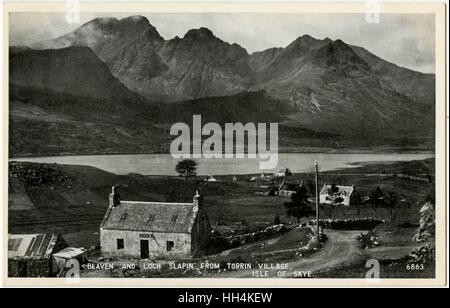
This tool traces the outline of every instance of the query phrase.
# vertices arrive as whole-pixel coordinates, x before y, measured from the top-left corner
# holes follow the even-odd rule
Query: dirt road
[[[360,248],[360,244],[356,236],[361,235],[361,231],[329,231],[327,231],[328,241],[324,247],[310,257],[290,263],[292,271],[311,271],[312,273],[330,268],[334,268],[356,260],[364,255],[364,251]]]
[[[294,272],[312,272],[312,273],[325,270],[329,268],[333,268],[347,264],[357,260],[365,254],[364,250],[361,249],[357,236],[361,234],[361,231],[346,231],[326,230],[328,240],[324,246],[317,252],[308,257],[302,258],[292,262],[288,262],[288,268],[289,268],[287,277],[294,277]],[[236,278],[253,277],[252,270],[244,271],[229,272],[225,274],[225,277]],[[277,270],[269,270],[270,278],[277,277]]]

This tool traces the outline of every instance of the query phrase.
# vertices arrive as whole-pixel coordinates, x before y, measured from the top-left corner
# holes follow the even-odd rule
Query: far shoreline
[[[279,151],[278,154],[354,154],[436,154],[435,149],[418,149],[410,148],[412,149],[405,148],[401,149],[389,148],[373,148],[369,149],[359,148],[344,148],[340,149],[332,148],[306,148],[301,151]],[[14,161],[15,159],[34,158],[68,157],[75,156],[108,156],[131,155],[171,155],[167,152],[160,152],[156,151],[154,152],[120,152],[98,153],[72,153],[48,154],[35,154],[29,153],[16,155],[12,157],[8,157],[8,161]]]

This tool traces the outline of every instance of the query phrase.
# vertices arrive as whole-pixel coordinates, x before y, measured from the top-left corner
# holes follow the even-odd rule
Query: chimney
[[[203,196],[201,196],[197,189],[196,194],[193,198],[193,201],[194,209],[198,210],[197,211],[203,208]]]
[[[120,196],[117,191],[117,188],[114,186],[112,186],[112,191],[110,195],[109,196],[109,207],[111,208],[115,207],[120,204]]]

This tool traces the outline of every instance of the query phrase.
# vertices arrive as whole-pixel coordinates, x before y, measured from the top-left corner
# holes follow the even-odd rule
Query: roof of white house
[[[351,186],[336,185],[334,186],[338,188],[338,190],[336,193],[336,194],[341,195],[341,194],[350,195],[353,193],[355,187]],[[321,190],[320,193],[320,195],[327,195],[329,194],[328,191],[332,186],[333,185],[324,185]]]
[[[194,203],[178,203],[156,202],[126,201],[120,201],[120,203],[111,209],[105,218],[101,228],[105,229],[150,232],[178,233],[190,233],[195,219],[198,212],[194,210]]]

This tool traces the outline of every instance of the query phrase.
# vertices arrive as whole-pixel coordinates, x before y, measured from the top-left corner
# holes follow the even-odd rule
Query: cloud
[[[366,22],[364,14],[330,14],[246,13],[159,13],[147,14],[132,12],[128,13],[81,13],[79,22],[84,23],[96,17],[114,17],[121,18],[138,14],[145,15],[157,29],[164,38],[168,39],[178,36],[182,37],[189,29],[203,27],[211,29],[215,35],[228,42],[241,44],[250,53],[273,47],[284,47],[300,36],[306,34],[322,39],[328,37],[332,39],[340,39],[349,44],[357,45],[365,48],[384,59],[402,66],[425,72],[434,72],[435,62],[434,15],[428,14],[382,14],[378,24],[370,24]],[[10,13],[10,45],[30,45],[35,42],[54,38],[76,29],[81,24],[71,24],[67,22],[64,13]]]

